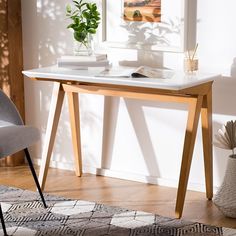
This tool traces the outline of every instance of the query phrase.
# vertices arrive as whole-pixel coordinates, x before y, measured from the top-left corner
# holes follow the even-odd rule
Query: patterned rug
[[[199,223],[183,221],[160,216],[149,213],[118,208],[81,200],[74,200],[56,196],[48,195],[44,194],[49,208],[44,209],[39,198],[38,194],[30,191],[2,186],[0,186],[0,200],[4,214],[8,234],[16,236],[29,236],[33,235],[38,236],[48,235],[63,236],[75,235],[78,236],[103,236],[107,235],[120,236],[152,236],[156,235],[161,236],[180,236],[184,235],[191,236],[201,236],[221,235],[232,236],[236,235],[236,230],[207,225]],[[2,229],[0,229],[0,235],[3,235]]]

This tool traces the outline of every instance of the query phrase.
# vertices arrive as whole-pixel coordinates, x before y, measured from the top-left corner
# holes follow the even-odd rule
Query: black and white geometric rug
[[[111,235],[116,236],[152,236],[156,235],[161,236],[208,236],[217,235],[236,236],[236,229],[230,229],[202,224],[201,223],[189,222],[164,217],[140,211],[134,211],[95,203],[81,200],[66,199],[61,197],[44,194],[49,208],[44,209],[39,198],[38,193],[33,192],[10,187],[0,186],[0,200],[4,214],[8,234],[16,236],[41,236],[45,235],[64,236],[74,235],[79,236],[107,236]],[[3,235],[2,229],[0,227],[0,235]]]

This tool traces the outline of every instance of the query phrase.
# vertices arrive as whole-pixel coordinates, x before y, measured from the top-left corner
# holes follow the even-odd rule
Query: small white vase
[[[222,185],[221,185],[216,194],[214,197],[213,201],[218,208],[225,216],[233,218],[236,218],[236,155],[231,155],[228,160],[227,166],[225,174]]]
[[[81,56],[88,56],[92,55],[94,50],[93,45],[93,38],[91,34],[88,34],[84,42],[82,42],[74,41],[74,55]]]

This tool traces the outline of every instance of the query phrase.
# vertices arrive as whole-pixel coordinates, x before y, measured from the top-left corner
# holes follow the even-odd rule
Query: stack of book
[[[86,56],[63,56],[60,58],[58,58],[57,63],[58,67],[63,67],[73,69],[87,69],[90,67],[104,67],[106,68],[110,66],[110,64],[107,58],[107,55],[105,54],[92,54],[94,55]]]

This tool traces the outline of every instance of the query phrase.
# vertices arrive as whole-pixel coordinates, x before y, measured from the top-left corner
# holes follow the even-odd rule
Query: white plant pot
[[[233,218],[236,218],[236,155],[233,155],[229,157],[225,174],[222,184],[214,197],[213,201],[218,208],[225,216]]]

